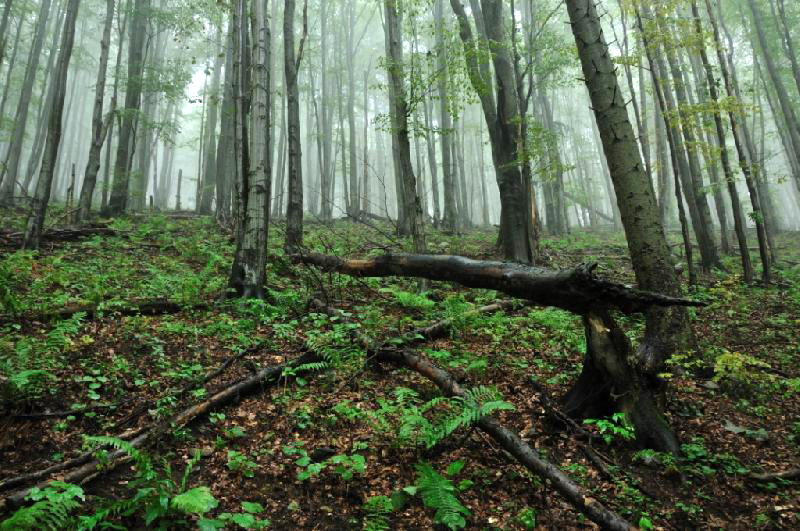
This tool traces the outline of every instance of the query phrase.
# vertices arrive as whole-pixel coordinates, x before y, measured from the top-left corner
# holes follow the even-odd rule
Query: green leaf
[[[240,504],[243,510],[249,513],[256,514],[260,513],[264,511],[264,509],[262,505],[256,502],[249,502],[245,501]]]
[[[174,497],[171,501],[171,507],[188,514],[203,514],[218,506],[218,502],[212,494],[207,486],[200,486],[187,491]]]
[[[447,476],[455,476],[461,471],[465,464],[464,460],[456,460],[447,467],[446,472]]]

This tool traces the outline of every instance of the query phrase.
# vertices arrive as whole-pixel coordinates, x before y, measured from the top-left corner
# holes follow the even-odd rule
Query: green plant
[[[330,465],[334,465],[334,472],[340,475],[345,481],[349,481],[356,474],[363,475],[366,470],[366,459],[360,454],[355,453],[351,455],[339,454],[330,457],[321,461],[315,462],[303,447],[302,443],[283,446],[283,453],[288,456],[298,456],[294,463],[302,470],[299,470],[297,476],[300,481],[304,481],[319,474]]]
[[[43,489],[36,487],[32,488],[26,499],[36,502],[31,506],[18,509],[13,515],[0,524],[0,530],[7,531],[46,529],[56,530],[71,527],[73,520],[69,513],[79,507],[85,499],[84,492],[79,486],[54,480],[50,485]]]
[[[626,440],[631,440],[635,438],[635,432],[632,425],[623,411],[613,414],[609,419],[585,419],[584,424],[596,426],[601,434],[606,444],[610,444],[616,436]]]
[[[208,531],[225,528],[228,523],[232,523],[243,529],[262,529],[268,527],[270,523],[269,519],[262,519],[255,516],[264,511],[263,506],[258,503],[245,501],[241,503],[242,512],[233,513],[225,512],[212,519],[203,518],[198,521],[198,528],[202,531]]]
[[[466,517],[471,515],[470,511],[462,505],[455,495],[457,491],[451,480],[439,474],[428,463],[419,463],[415,466],[417,473],[417,481],[414,487],[404,489],[411,495],[419,493],[426,507],[435,510],[434,521],[447,527],[452,530],[460,529],[466,526]],[[448,469],[448,475],[456,475],[463,465],[462,461],[461,464],[455,466],[451,465]]]
[[[534,530],[536,527],[536,521],[537,513],[536,509],[529,507],[525,507],[516,517],[517,522],[526,530]]]
[[[245,477],[251,478],[255,476],[255,471],[258,467],[257,463],[249,458],[246,454],[233,450],[229,450],[227,454],[227,465],[228,469],[234,472],[240,472]]]
[[[364,531],[386,531],[390,529],[389,516],[394,508],[391,499],[386,496],[381,495],[371,497],[364,503],[363,507],[365,514],[363,525]]]

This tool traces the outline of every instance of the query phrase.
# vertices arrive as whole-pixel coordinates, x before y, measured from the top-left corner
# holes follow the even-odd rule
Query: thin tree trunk
[[[76,221],[88,219],[100,164],[101,152],[106,135],[113,120],[113,116],[103,117],[103,110],[111,31],[113,23],[115,0],[106,0],[106,16],[100,43],[101,50],[97,78],[95,85],[95,95],[92,119],[92,136],[86,169],[80,195]]]
[[[307,1],[304,6],[303,15],[303,34],[300,41],[299,50],[295,57],[294,32],[295,0],[286,0],[284,4],[284,23],[283,27],[284,45],[284,61],[287,103],[288,172],[287,228],[286,232],[285,247],[289,252],[303,246],[303,188],[302,159],[298,81],[298,73],[303,55],[303,50],[307,33]],[[351,198],[357,202],[357,195]]]
[[[222,27],[218,27],[217,32],[216,56],[212,75],[210,92],[207,97],[209,101],[207,115],[205,137],[203,181],[199,211],[202,214],[211,214],[213,201],[217,190],[217,164],[216,159],[218,155],[216,151],[217,143],[216,127],[221,106],[220,102],[223,96],[220,92],[221,75],[222,65],[226,58],[223,54]],[[216,208],[219,208],[220,198],[216,199]]]
[[[11,139],[4,166],[5,174],[0,191],[0,205],[12,205],[14,201],[14,194],[18,184],[18,173],[27,124],[27,119],[31,101],[36,74],[44,42],[51,3],[51,0],[42,0],[40,6],[26,68],[25,75],[21,88]]]
[[[120,215],[127,209],[130,183],[130,167],[135,149],[135,128],[137,121],[135,115],[140,106],[142,92],[145,36],[150,0],[135,0],[133,18],[131,22],[128,59],[128,71],[125,101],[125,108],[126,112],[123,116],[119,134],[110,200],[108,204],[107,213],[111,215]]]
[[[66,89],[67,73],[74,43],[75,25],[81,0],[69,0],[64,26],[58,63],[53,81],[55,88],[52,111],[50,115],[45,153],[32,205],[31,213],[28,218],[23,244],[24,249],[38,249],[51,190],[54,166],[57,159],[62,129],[62,118]]]

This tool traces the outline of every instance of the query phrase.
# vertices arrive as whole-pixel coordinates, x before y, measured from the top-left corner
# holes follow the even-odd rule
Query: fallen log
[[[614,307],[625,313],[640,312],[653,305],[670,306],[706,306],[707,303],[664,295],[640,290],[598,278],[593,273],[598,264],[584,264],[572,269],[556,270],[507,262],[473,260],[465,257],[446,255],[387,254],[369,259],[346,259],[317,253],[292,255],[292,260],[296,263],[316,266],[322,269],[357,277],[378,277],[397,276],[456,282],[467,287],[495,290],[539,304],[561,308],[582,315],[592,306]]]
[[[72,241],[77,239],[99,235],[118,236],[127,236],[128,231],[121,230],[103,226],[95,227],[68,228],[56,229],[52,229],[44,232],[42,235],[42,241]],[[24,232],[8,232],[4,233],[0,233],[0,239],[4,239],[11,243],[21,243],[24,236]]]
[[[538,452],[525,443],[516,433],[506,428],[491,416],[486,416],[477,421],[477,426],[491,437],[530,471],[543,479],[549,480],[555,489],[572,505],[591,520],[605,529],[628,531],[636,528],[620,516],[607,508],[597,500],[585,494],[582,489],[557,467],[551,463],[539,457]],[[389,362],[409,368],[435,383],[445,395],[465,397],[466,393],[451,375],[417,354],[405,351],[384,351],[379,354],[379,360]]]
[[[645,374],[631,361],[636,359],[629,339],[616,323],[609,310],[616,308],[625,313],[642,312],[654,305],[704,306],[708,303],[643,291],[595,277],[593,272],[597,264],[587,264],[561,271],[506,262],[480,261],[457,256],[390,254],[368,259],[355,260],[320,254],[292,255],[292,261],[358,277],[398,276],[457,282],[467,287],[492,289],[542,305],[558,307],[583,316],[587,348],[581,375],[564,398],[566,413],[574,418],[601,418],[620,411],[625,413],[635,428],[637,440],[641,445],[676,455],[680,455],[680,444],[660,411],[658,398],[663,389],[662,382]]]
[[[789,481],[796,480],[800,480],[800,468],[795,468],[784,471],[772,473],[751,473],[747,476],[748,478],[756,481],[767,482],[778,480],[784,480]]]
[[[253,375],[237,382],[216,393],[205,401],[194,405],[173,416],[163,425],[180,427],[184,426],[199,416],[248,394],[260,388],[268,383],[275,383],[287,368],[297,367],[309,363],[321,361],[320,357],[315,353],[307,352],[290,361],[261,369]],[[99,470],[109,470],[126,461],[127,454],[120,450],[114,450],[104,458],[102,464],[97,460],[91,460],[78,468],[58,478],[61,481],[78,484],[85,482],[95,476]],[[11,493],[0,501],[0,510],[10,507],[17,507],[23,504],[30,490],[26,488]],[[129,442],[135,448],[141,447],[160,432],[161,424],[149,427]],[[35,485],[40,488],[44,488],[51,482],[48,480]]]
[[[95,319],[100,312],[115,313],[126,316],[137,315],[159,315],[182,312],[187,310],[206,309],[212,308],[212,303],[205,301],[189,304],[185,304],[165,298],[154,298],[152,299],[134,299],[111,304],[107,303],[91,304],[69,304],[57,310],[35,314],[24,314],[15,318],[6,317],[0,318],[0,322],[11,322],[23,318],[27,321],[48,321],[54,319],[67,319],[78,313],[86,313],[87,319]]]

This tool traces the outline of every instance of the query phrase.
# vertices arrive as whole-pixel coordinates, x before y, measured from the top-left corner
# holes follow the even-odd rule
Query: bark
[[[15,71],[16,60],[20,48],[19,44],[22,33],[22,29],[24,25],[24,21],[20,18],[17,22],[15,33],[14,42],[12,49],[11,56],[6,72],[5,84],[3,90],[2,98],[0,101],[0,117],[4,117],[6,105],[8,101],[8,97],[10,92],[12,77]],[[5,166],[1,172],[0,170],[0,183],[1,185],[5,169]],[[5,160],[5,156],[0,160]]]
[[[669,72],[665,69],[661,71],[665,81],[671,76],[672,86],[677,102],[677,117],[679,117],[679,131],[683,138],[688,160],[689,174],[684,182],[684,190],[692,189],[691,197],[695,203],[696,219],[693,219],[695,233],[700,251],[703,270],[709,271],[721,265],[718,250],[712,236],[711,231],[713,226],[708,201],[704,187],[701,167],[697,150],[698,140],[695,133],[694,120],[690,110],[691,105],[687,93],[683,73],[675,52],[670,43],[666,43],[663,47],[669,68]],[[665,35],[670,33],[665,18],[656,13],[656,19],[659,23],[659,28]]]
[[[125,111],[120,128],[114,168],[111,193],[106,213],[110,215],[120,215],[127,209],[130,183],[130,169],[135,149],[135,127],[138,120],[138,112],[141,102],[143,76],[145,32],[151,0],[135,0],[131,23],[128,56],[128,72],[125,99]]]
[[[459,0],[450,0],[451,7],[456,15],[459,25],[459,34],[463,44],[468,74],[473,88],[478,94],[489,134],[498,185],[500,191],[501,213],[500,241],[506,259],[532,264],[536,258],[537,243],[532,232],[530,196],[520,168],[519,109],[511,55],[506,45],[503,6],[500,0],[483,0],[481,9],[476,9],[477,1],[472,9],[478,31],[485,35],[495,73],[494,84],[488,74],[489,65],[476,54],[478,48],[463,5]]]
[[[355,0],[348,0],[345,16],[347,21],[346,26],[346,50],[345,54],[348,84],[347,97],[347,114],[349,138],[349,208],[348,215],[357,218],[359,213],[360,201],[357,159],[357,151],[355,117],[355,67],[354,63],[357,50],[355,39],[356,22],[355,13]],[[348,184],[345,177],[345,188]],[[298,133],[298,145],[299,143],[299,131]]]
[[[753,167],[749,163],[738,125],[738,118],[730,108],[728,114],[736,149],[739,156],[739,164],[745,178],[750,197],[753,210],[753,217],[758,236],[760,255],[763,267],[762,272],[762,280],[766,286],[770,279],[770,261],[766,234],[763,221],[763,214],[756,184],[756,178],[752,174]],[[733,83],[725,62],[720,35],[709,0],[706,0],[707,11],[709,15],[721,69],[727,93],[730,98],[735,98]],[[752,5],[755,14],[757,9]]]
[[[766,65],[768,74],[776,93],[785,120],[787,124],[787,128],[789,135],[795,154],[800,156],[800,127],[793,103],[790,99],[784,83],[774,59],[769,50],[767,38],[764,28],[761,11],[754,0],[747,0],[752,14],[753,22],[762,56]]]
[[[416,181],[411,160],[408,121],[410,113],[405,87],[402,48],[401,15],[398,11],[396,0],[384,0],[385,26],[385,40],[389,80],[390,112],[392,120],[392,135],[397,147],[397,167],[400,171],[399,182],[402,188],[397,192],[402,198],[402,215],[398,214],[398,234],[412,236],[415,252],[424,252],[425,247],[422,209],[420,199],[416,189]]]
[[[211,214],[213,201],[217,190],[217,165],[216,158],[217,136],[216,132],[221,100],[223,96],[220,92],[220,82],[222,66],[226,56],[223,52],[222,35],[222,27],[217,29],[217,39],[216,56],[211,79],[211,87],[208,96],[208,107],[206,123],[203,181],[199,210],[200,214]],[[219,208],[220,201],[218,197],[215,205]]]
[[[791,64],[793,76],[797,87],[798,93],[800,93],[800,63],[798,63],[798,57],[796,52],[793,38],[790,30],[790,26],[787,20],[784,0],[777,0],[779,19],[781,24],[782,36],[786,49],[788,58],[789,58]]]
[[[0,204],[8,206],[13,204],[15,191],[18,185],[18,173],[27,124],[28,111],[31,106],[32,93],[45,36],[51,3],[51,0],[42,0],[37,18],[23,82],[21,88],[11,139],[4,166],[5,177],[2,181],[2,189],[0,189]]]
[[[232,75],[233,67],[233,58],[232,51],[234,39],[232,23],[229,23],[226,51],[224,85],[220,122],[220,133],[216,149],[217,153],[215,175],[216,175],[217,219],[224,221],[231,217],[230,196],[232,181],[229,176],[230,171],[235,169],[235,162],[231,152],[234,143],[233,141],[235,122],[235,112]]]
[[[113,119],[113,114],[105,118],[103,114],[103,108],[110,43],[111,29],[113,23],[115,0],[106,0],[106,17],[100,44],[101,50],[97,78],[95,85],[95,95],[92,119],[92,137],[90,142],[89,155],[79,199],[78,211],[76,217],[78,221],[88,219],[100,164],[101,151],[110,125]]]
[[[298,72],[302,59],[304,46],[307,33],[307,2],[304,6],[303,15],[303,32],[296,58],[294,46],[294,22],[295,0],[286,0],[284,7],[284,23],[283,27],[284,41],[284,60],[286,87],[287,105],[288,170],[288,185],[287,222],[285,247],[290,250],[303,246],[303,185],[298,81]]]
[[[245,126],[245,102],[241,92],[247,84],[245,69],[246,61],[245,49],[248,42],[248,36],[245,30],[246,0],[240,0],[237,8],[242,30],[238,39],[239,59],[241,63],[239,73],[239,97],[237,113],[237,127],[241,129],[241,147],[247,147],[249,139],[249,150],[242,154],[242,181],[239,213],[242,217],[237,235],[237,249],[229,282],[230,291],[237,296],[252,298],[263,298],[265,294],[264,285],[267,254],[268,228],[271,191],[271,154],[269,150],[270,112],[269,76],[270,30],[262,2],[256,1],[251,5],[252,57],[250,127]]]
[[[2,19],[0,19],[0,67],[1,69],[5,58],[5,51],[6,49],[9,21],[12,4],[12,0],[6,0],[2,15]]]
[[[667,307],[674,306],[702,306],[706,304],[654,292],[639,290],[597,278],[593,274],[596,264],[585,264],[573,269],[557,270],[508,262],[474,260],[458,256],[440,255],[388,254],[374,258],[359,260],[351,260],[315,253],[292,256],[295,262],[316,266],[324,270],[360,277],[376,277],[399,276],[460,283],[465,287],[495,290],[539,304],[556,307],[581,314],[598,304],[608,307],[613,307],[624,313],[643,312],[651,306]]]
[[[728,150],[726,144],[726,137],[722,121],[721,111],[719,107],[719,95],[711,64],[707,55],[704,41],[702,24],[697,7],[696,0],[692,0],[692,12],[694,19],[695,33],[698,39],[699,53],[705,71],[707,88],[714,111],[714,119],[720,158],[731,201],[734,221],[734,226],[742,261],[744,281],[752,282],[753,272],[749,254],[747,250],[746,227],[730,162]]]
[[[638,284],[643,289],[673,295],[680,293],[680,288],[672,262],[666,238],[659,217],[652,184],[643,169],[639,150],[602,31],[593,0],[568,0],[567,5],[587,87],[613,182],[634,270]],[[653,375],[659,372],[665,361],[673,352],[684,349],[688,343],[690,331],[686,313],[682,308],[655,308],[647,312],[647,323],[645,337],[637,353],[637,363],[644,373]]]
[[[57,158],[62,131],[62,114],[66,92],[67,73],[74,43],[75,25],[81,0],[69,0],[66,12],[58,62],[53,80],[54,88],[53,108],[50,114],[44,158],[32,204],[31,213],[28,218],[23,245],[24,249],[35,249],[39,247],[44,219],[49,201],[53,178],[53,172]]]
[[[442,229],[454,232],[458,229],[457,224],[457,216],[453,174],[453,167],[451,163],[451,142],[450,137],[452,126],[452,121],[448,104],[447,50],[444,33],[443,0],[436,0],[435,11],[436,64],[437,74],[437,88],[439,100],[439,134],[442,157],[443,206],[442,223]]]

